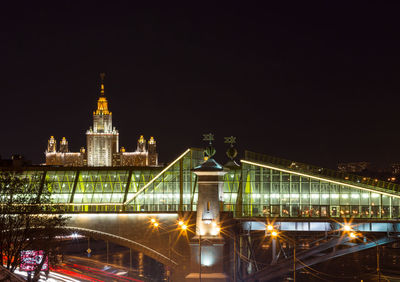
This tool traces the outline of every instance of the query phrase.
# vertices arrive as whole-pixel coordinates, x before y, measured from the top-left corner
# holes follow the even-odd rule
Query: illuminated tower
[[[56,141],[54,137],[55,136],[51,136],[49,140],[48,139],[48,144],[46,153],[56,153],[57,149],[56,151]]]
[[[119,144],[119,134],[116,129],[112,127],[112,113],[108,109],[108,103],[104,93],[104,74],[101,74],[101,91],[97,106],[97,110],[93,112],[93,129],[92,127],[86,132],[87,138],[87,160],[88,166],[111,166],[113,154],[118,152]]]
[[[137,142],[137,150],[135,151],[140,152],[146,152],[146,141],[143,136],[144,135],[141,135]]]
[[[64,136],[60,142],[60,151],[61,153],[65,153],[69,152],[68,147],[68,142]]]
[[[148,165],[151,166],[157,166],[158,164],[158,155],[156,149],[156,142],[152,136],[148,142]]]

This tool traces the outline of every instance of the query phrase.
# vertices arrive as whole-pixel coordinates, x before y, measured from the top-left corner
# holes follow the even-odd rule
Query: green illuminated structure
[[[224,175],[223,210],[233,212],[235,217],[321,218],[351,218],[370,218],[387,220],[400,218],[400,186],[396,184],[344,173],[253,153],[247,151],[240,167],[231,169]],[[105,212],[164,212],[195,211],[197,200],[197,178],[191,170],[203,162],[203,151],[199,149],[189,149],[166,167],[52,167],[48,166],[27,168],[23,171],[12,168],[3,168],[2,170],[16,170],[20,176],[42,184],[49,183],[52,190],[54,204],[65,206],[65,211],[82,213]]]

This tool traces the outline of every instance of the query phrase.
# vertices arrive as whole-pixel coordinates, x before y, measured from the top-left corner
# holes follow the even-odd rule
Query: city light
[[[348,232],[352,230],[351,226],[347,224],[345,224],[343,228],[344,230],[344,231]]]
[[[220,227],[214,227],[213,229],[212,227],[211,234],[211,235],[215,236],[218,235],[219,231],[220,233]]]
[[[272,231],[271,234],[273,237],[277,237],[278,236],[278,232],[276,231]]]
[[[157,222],[156,221],[153,217],[151,220],[151,224],[152,222],[153,224]]]
[[[272,231],[274,228],[270,223],[268,226],[267,224],[267,229],[268,231]]]
[[[153,223],[154,227],[158,227],[159,225],[159,223],[155,222]]]
[[[181,219],[178,223],[179,226],[183,226],[184,224],[184,223]]]
[[[354,238],[358,237],[357,236],[355,232],[351,232],[349,235],[350,237],[354,239]]]
[[[183,224],[182,223],[181,228],[182,230],[186,230],[187,229],[187,225]]]

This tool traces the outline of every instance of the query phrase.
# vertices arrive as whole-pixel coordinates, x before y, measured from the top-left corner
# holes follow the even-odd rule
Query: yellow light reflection
[[[343,229],[345,229],[343,230],[347,232],[352,230],[351,226],[346,224],[347,225],[344,225]]]

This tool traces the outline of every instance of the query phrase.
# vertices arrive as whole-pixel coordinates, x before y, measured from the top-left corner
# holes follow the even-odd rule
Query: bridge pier
[[[220,203],[223,199],[223,177],[226,172],[214,159],[210,158],[200,166],[192,170],[198,177],[198,197],[195,235],[190,242],[191,258],[191,272],[185,277],[189,281],[227,281],[228,277],[223,270],[223,249],[226,242],[220,233]]]

